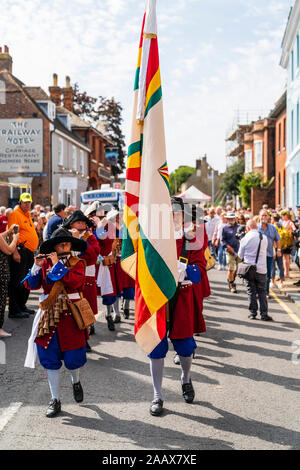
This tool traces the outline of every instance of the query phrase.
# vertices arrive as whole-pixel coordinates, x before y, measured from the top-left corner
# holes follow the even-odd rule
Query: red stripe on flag
[[[140,49],[143,45],[143,37],[144,29],[146,14],[145,12],[143,19],[142,28],[139,47]]]
[[[141,292],[137,277],[135,285],[135,336],[140,329],[151,317],[151,315],[148,309]],[[166,333],[166,320],[165,305],[157,311],[156,316],[156,322],[157,332],[161,340],[163,339]]]
[[[125,198],[125,203],[128,207],[133,208],[137,207],[138,208],[139,201],[139,197],[136,196],[130,193],[126,193]],[[135,210],[132,212],[137,213],[137,211]]]
[[[151,41],[149,56],[148,66],[147,70],[146,87],[147,90],[152,79],[156,73],[159,67],[159,58],[158,43],[157,38],[153,39],[152,38]]]
[[[141,168],[128,168],[126,174],[126,179],[131,181],[140,182],[140,178]]]
[[[130,207],[135,206],[139,204],[139,197],[136,196],[130,193],[126,193],[125,198],[125,202],[128,207]],[[136,212],[135,210],[134,212]]]

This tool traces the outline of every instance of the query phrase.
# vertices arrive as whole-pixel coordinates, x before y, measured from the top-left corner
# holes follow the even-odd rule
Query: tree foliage
[[[80,92],[77,82],[74,86],[74,113],[96,126],[101,120],[106,127],[107,135],[113,142],[114,146],[118,147],[118,159],[117,166],[112,166],[112,172],[114,176],[123,172],[125,165],[126,152],[125,147],[125,137],[123,134],[121,126],[123,121],[122,114],[123,108],[119,102],[115,101],[114,97],[110,98],[106,98],[102,96],[95,98],[90,96],[85,92]]]
[[[189,166],[180,166],[179,168],[170,174],[169,185],[170,183],[170,195],[174,195],[176,191],[176,186],[178,191],[180,190],[180,186],[187,181],[189,177],[195,173],[195,168],[193,168]]]
[[[245,170],[245,164],[244,159],[236,161],[232,166],[228,167],[225,174],[221,185],[221,189],[227,194],[230,194],[236,196],[239,194],[239,182],[243,179]]]
[[[262,184],[262,175],[258,173],[251,172],[243,177],[239,184],[239,188],[240,196],[242,199],[242,203],[245,207],[250,205],[251,193],[251,188],[254,187],[260,187]]]

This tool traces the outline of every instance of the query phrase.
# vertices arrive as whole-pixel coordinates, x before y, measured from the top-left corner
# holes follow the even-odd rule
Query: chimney
[[[63,95],[63,99],[64,107],[70,111],[73,112],[73,100],[74,94],[73,90],[71,86],[71,81],[69,76],[67,76],[66,79],[66,87],[62,89]]]
[[[9,49],[7,45],[5,45],[4,48],[4,52],[2,52],[2,47],[0,47],[0,71],[7,69],[11,74],[12,72],[12,65],[13,63],[12,58],[9,53]]]
[[[58,87],[58,78],[57,74],[54,73],[53,76],[53,86],[51,86],[49,87],[49,91],[51,99],[57,106],[61,106],[61,99],[62,91],[60,87]]]

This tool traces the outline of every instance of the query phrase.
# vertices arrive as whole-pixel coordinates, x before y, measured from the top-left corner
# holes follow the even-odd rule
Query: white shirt
[[[218,227],[217,238],[218,239],[221,241],[222,244],[222,236],[223,228],[226,227],[224,226],[228,224],[221,222],[220,223]]]
[[[210,241],[212,240],[216,225],[220,220],[221,219],[217,216],[216,215],[213,219],[209,216],[206,218],[207,222],[205,225],[206,230],[209,242]]]
[[[256,230],[250,230],[241,241],[239,250],[238,255],[241,259],[244,259],[244,262],[248,264],[255,265],[256,258],[259,244],[260,240],[259,232]],[[267,237],[263,234],[259,256],[257,264],[257,273],[262,274],[267,274],[267,252],[268,242]]]

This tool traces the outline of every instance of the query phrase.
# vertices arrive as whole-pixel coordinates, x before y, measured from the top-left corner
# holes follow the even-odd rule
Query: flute
[[[66,257],[72,254],[70,253],[72,252],[64,252],[56,255],[58,256],[56,257],[61,258]],[[40,254],[35,257],[35,259],[41,259],[48,258],[49,256],[49,254]]]

